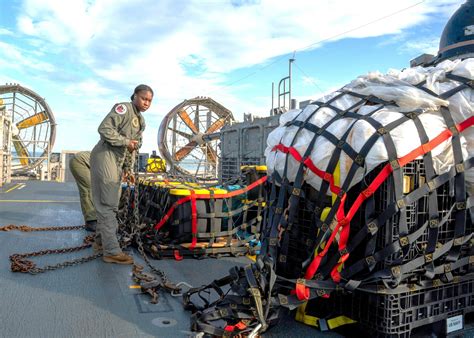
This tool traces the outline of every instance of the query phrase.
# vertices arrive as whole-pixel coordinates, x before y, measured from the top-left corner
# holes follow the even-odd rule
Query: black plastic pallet
[[[342,314],[356,321],[370,332],[371,336],[390,337],[410,337],[412,331],[421,326],[438,322],[457,315],[464,315],[474,312],[474,274],[456,277],[457,282],[436,286],[427,282],[424,287],[413,285],[405,285],[392,289],[381,290],[378,294],[370,291],[357,290],[350,294],[332,293],[331,299]]]

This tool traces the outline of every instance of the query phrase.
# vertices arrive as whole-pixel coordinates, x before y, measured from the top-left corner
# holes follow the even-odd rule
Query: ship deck
[[[21,253],[80,245],[85,235],[90,234],[83,230],[69,231],[27,232],[12,231],[0,233],[0,287],[2,291],[0,313],[0,337],[190,337],[190,312],[184,311],[181,299],[161,292],[158,304],[149,304],[150,297],[140,293],[131,277],[131,267],[105,263],[99,259],[79,265],[36,275],[11,272],[8,257],[14,253]],[[77,189],[74,182],[63,183],[30,181],[12,183],[0,190],[0,226],[11,224],[24,224],[35,227],[83,224]],[[152,261],[156,267],[164,270],[173,282],[183,281],[195,286],[207,284],[213,280],[225,276],[232,266],[248,264],[250,260],[244,257],[226,257],[218,259],[185,259],[181,261],[170,259]],[[304,336],[322,334],[314,329],[287,318],[289,325],[279,325],[264,335],[269,337]],[[91,248],[76,253],[44,256],[33,259],[39,267],[92,254]],[[132,249],[132,254],[138,263],[144,265],[138,253]]]
[[[1,293],[0,320],[1,326],[0,337],[184,337],[193,335],[190,331],[190,313],[183,309],[181,298],[161,293],[158,304],[150,304],[148,295],[141,294],[131,277],[131,267],[105,263],[100,259],[59,270],[36,275],[11,272],[8,257],[14,253],[22,253],[54,248],[60,248],[80,245],[87,232],[83,229],[73,231],[25,232],[14,231],[0,233],[0,287]],[[29,181],[11,183],[0,190],[0,226],[11,224],[25,224],[35,227],[73,225],[79,225],[83,222],[75,182],[64,183]],[[216,259],[153,260],[153,264],[166,272],[173,282],[185,282],[195,286],[206,284],[225,275],[232,266],[248,264],[250,260],[244,257],[236,258],[229,257]],[[321,332],[314,328],[298,323],[289,315],[281,323],[263,335],[267,337],[342,336],[341,332]],[[34,259],[39,267],[91,254],[93,250],[89,248],[79,253],[43,256]],[[132,250],[132,254],[138,263],[144,264],[137,252]]]

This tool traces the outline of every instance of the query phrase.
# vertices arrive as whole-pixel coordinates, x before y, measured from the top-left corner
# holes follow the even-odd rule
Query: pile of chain
[[[138,210],[139,188],[135,183],[137,175],[133,169],[138,161],[138,152],[134,151],[135,157],[131,153],[126,158],[124,166],[124,175],[127,185],[122,194],[117,215],[119,226],[119,241],[122,248],[128,247],[132,245],[136,246],[143,259],[154,275],[143,272],[144,268],[138,264],[134,264],[132,272],[134,281],[140,284],[142,292],[152,295],[152,303],[158,302],[158,294],[159,290],[165,290],[176,296],[181,295],[181,288],[170,282],[165,272],[153,266],[146,255],[141,238],[141,231],[144,226],[140,221],[140,216]],[[36,257],[53,254],[64,254],[77,252],[91,247],[94,241],[94,235],[89,235],[84,238],[82,245],[72,247],[52,249],[48,249],[35,252],[12,254],[9,258],[11,262],[11,271],[34,274],[42,273],[88,262],[102,256],[102,253],[95,253],[91,255],[42,267],[38,267],[29,257]],[[15,230],[25,232],[52,231],[67,231],[80,230],[84,229],[84,225],[76,226],[63,226],[33,227],[26,225],[15,225],[12,224],[0,227],[0,231],[11,231]],[[188,285],[185,283],[180,283],[180,285]],[[129,205],[131,200],[133,205]]]
[[[77,252],[91,247],[94,240],[92,235],[84,237],[83,244],[79,246],[55,249],[49,249],[35,252],[14,254],[9,257],[11,264],[11,272],[18,272],[36,274],[59,269],[69,266],[78,265],[93,260],[102,255],[101,253],[98,253],[84,257],[69,261],[62,262],[54,265],[50,265],[43,267],[37,267],[35,263],[26,257],[35,257],[52,254],[61,254]],[[70,226],[58,227],[54,226],[48,227],[32,227],[25,225],[14,225],[10,224],[10,225],[0,227],[0,231],[9,231],[16,230],[24,232],[53,231],[62,231],[79,230],[84,228],[84,226]]]
[[[138,152],[135,152],[135,159],[132,155],[126,156],[124,165],[125,169],[124,174],[126,186],[123,190],[119,204],[119,210],[117,215],[119,226],[119,235],[121,246],[126,247],[131,245],[135,246],[145,262],[153,274],[146,273],[141,265],[134,264],[132,272],[134,281],[139,284],[142,292],[150,294],[152,298],[151,303],[156,304],[158,301],[159,290],[163,290],[175,295],[180,295],[181,289],[176,285],[170,282],[165,272],[152,265],[143,247],[142,234],[143,230],[146,225],[141,222],[139,211],[139,201],[140,195],[138,181]],[[137,169],[134,172],[133,168]]]

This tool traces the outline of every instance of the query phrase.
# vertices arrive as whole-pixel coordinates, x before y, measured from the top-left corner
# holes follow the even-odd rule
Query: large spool
[[[158,134],[158,146],[161,154],[166,160],[172,173],[195,177],[197,179],[217,179],[218,164],[220,156],[219,138],[220,136],[219,132],[223,126],[234,120],[232,112],[212,99],[204,97],[197,97],[192,99],[186,100],[174,107],[164,118],[160,126]]]
[[[7,112],[11,117],[13,122],[12,141],[11,147],[12,151],[12,174],[21,174],[37,168],[44,161],[48,159],[48,156],[54,144],[56,133],[56,125],[54,116],[49,106],[43,98],[33,91],[17,84],[0,85],[0,97]]]

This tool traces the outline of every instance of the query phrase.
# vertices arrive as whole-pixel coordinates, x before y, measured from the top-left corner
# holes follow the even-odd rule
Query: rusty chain
[[[86,227],[84,225],[74,226],[64,226],[58,227],[54,226],[44,227],[33,227],[26,225],[17,225],[9,224],[11,225],[2,226],[0,227],[0,231],[9,231],[16,230],[24,232],[45,231],[63,231],[78,230],[83,229]]]
[[[11,262],[11,271],[34,274],[42,273],[67,267],[77,265],[94,260],[102,255],[102,253],[95,253],[91,255],[72,260],[66,261],[53,265],[48,265],[44,267],[37,267],[35,263],[26,257],[35,257],[52,254],[63,254],[77,252],[91,247],[94,240],[94,235],[89,235],[85,237],[82,245],[74,247],[41,250],[36,252],[12,254],[9,258]],[[37,227],[33,227],[26,225],[18,225],[11,224],[0,227],[0,231],[11,231],[15,230],[25,232],[50,231],[67,231],[84,229],[86,225],[74,226],[59,226]]]
[[[163,289],[171,293],[179,293],[181,289],[169,281],[169,279],[164,271],[155,267],[150,261],[144,249],[141,237],[141,231],[145,225],[141,223],[139,211],[139,194],[138,167],[139,155],[136,151],[135,164],[136,171],[129,170],[131,171],[126,175],[131,178],[128,182],[128,190],[130,190],[130,183],[133,183],[134,187],[133,198],[133,213],[131,218],[128,223],[130,228],[130,239],[136,243],[139,252],[146,264],[155,275],[159,277],[160,281],[157,281],[155,277],[145,273],[140,268],[134,267],[133,272],[134,279],[139,282],[143,292],[149,293],[152,297],[152,303],[157,302],[158,298],[158,290]],[[133,165],[128,164],[127,168],[133,168]],[[129,157],[133,160],[132,156]]]
[[[37,267],[34,262],[25,258],[30,257],[36,257],[51,254],[59,254],[76,252],[91,247],[94,240],[93,235],[89,235],[84,238],[82,246],[54,249],[48,249],[40,251],[28,253],[20,253],[11,255],[9,258],[11,262],[11,272],[18,272],[34,274],[43,273],[47,271],[57,270],[58,269],[81,264],[93,260],[102,255],[100,252],[89,256],[83,257],[73,260],[63,262],[53,265],[48,265],[44,267]],[[17,230],[29,232],[34,231],[60,231],[81,229],[83,226],[46,227],[42,228],[35,228],[23,225],[21,226],[13,226],[13,229],[11,225],[0,228],[0,230],[4,231]],[[2,229],[8,227],[8,230]]]
[[[137,245],[140,254],[150,269],[159,278],[159,282],[154,276],[143,271],[143,267],[134,263],[133,272],[133,277],[135,281],[140,283],[142,291],[151,295],[152,298],[151,303],[157,303],[160,289],[166,290],[173,295],[179,295],[181,288],[170,282],[165,272],[157,268],[150,262],[144,249],[141,237],[141,231],[145,225],[141,223],[139,212],[139,193],[138,170],[133,170],[133,155],[126,156],[125,171],[125,176],[127,183],[127,188],[122,194],[117,214],[117,218],[119,223],[119,231],[121,246],[126,247],[132,244],[133,240]],[[94,235],[89,235],[85,237],[82,245],[74,247],[41,250],[36,252],[12,254],[9,258],[11,262],[11,271],[34,274],[42,273],[80,264],[91,261],[102,256],[102,252],[80,258],[42,267],[37,267],[35,263],[27,258],[53,254],[61,254],[77,252],[91,247],[94,240]],[[26,225],[18,225],[10,224],[5,226],[0,226],[0,231],[11,231],[16,230],[25,232],[46,231],[66,231],[83,229],[85,225],[75,226],[65,226],[33,227]],[[130,206],[131,196],[130,197],[132,184],[134,188],[133,197],[133,206]],[[138,169],[138,152],[135,151],[135,163]],[[131,208],[132,216],[128,215]]]

